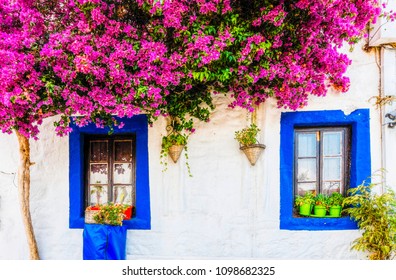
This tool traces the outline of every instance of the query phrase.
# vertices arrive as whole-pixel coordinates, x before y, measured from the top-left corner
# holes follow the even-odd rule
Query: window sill
[[[322,218],[314,217],[292,217],[288,219],[281,219],[280,229],[285,230],[350,230],[358,228],[356,223],[348,217],[333,218],[327,217]]]

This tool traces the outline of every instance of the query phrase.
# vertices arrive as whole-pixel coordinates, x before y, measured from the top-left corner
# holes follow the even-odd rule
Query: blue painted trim
[[[151,229],[150,199],[149,182],[148,132],[148,123],[146,115],[140,115],[128,118],[117,119],[125,124],[122,129],[114,128],[114,134],[121,134],[134,133],[136,136],[136,217],[128,221],[124,221],[124,225],[129,229]],[[69,228],[84,228],[84,184],[83,180],[84,176],[84,159],[83,155],[84,149],[84,141],[85,135],[96,134],[108,134],[108,129],[104,129],[96,128],[95,124],[91,124],[82,128],[72,124],[73,131],[69,134],[69,183],[70,187],[69,191],[70,207]]]
[[[338,126],[349,125],[351,128],[351,160],[350,183],[350,187],[356,187],[371,176],[370,128],[370,114],[369,109],[359,109],[346,116],[341,110],[319,111],[287,112],[281,114],[281,123],[280,166],[280,229],[295,230],[336,230],[357,229],[357,224],[348,217],[338,218],[305,218],[293,217],[293,191],[294,127],[301,127],[328,126]]]

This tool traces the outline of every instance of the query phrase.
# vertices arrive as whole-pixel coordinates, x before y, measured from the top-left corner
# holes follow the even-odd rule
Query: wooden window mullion
[[[132,140],[132,164],[132,187],[135,186],[136,186],[136,160],[133,159],[136,159],[136,137],[133,137]],[[136,189],[135,187],[133,193],[132,202],[135,206],[136,204]]]
[[[300,134],[296,131],[294,131],[294,145],[293,150],[294,156],[293,167],[294,165],[293,180],[293,190],[295,195],[298,194],[298,179],[296,174],[298,173],[298,153],[299,139],[298,135]]]
[[[113,161],[114,153],[114,144],[113,146],[114,140],[112,139],[110,140],[109,141],[108,162],[109,166],[108,179],[108,183],[109,201],[107,202],[112,202],[113,200],[113,165],[114,159]]]
[[[342,153],[341,158],[340,170],[341,174],[340,179],[340,193],[342,193],[344,192],[345,184],[345,178],[344,174],[346,174],[345,171],[345,163],[346,159],[345,148],[346,145],[345,140],[345,129],[342,129],[341,140],[341,145],[342,145],[341,149],[340,149]]]
[[[344,154],[344,160],[343,167],[344,167],[343,171],[344,173],[349,175],[350,173],[350,144],[351,138],[350,131],[349,129],[345,129],[343,142],[344,144],[343,150]],[[350,176],[344,176],[343,189],[342,191],[343,195],[346,195],[346,191],[349,185]]]
[[[317,194],[322,192],[322,188],[323,181],[322,176],[323,157],[322,155],[322,142],[323,136],[321,131],[319,130],[316,131],[317,136],[316,140],[317,148],[317,188],[316,186]]]

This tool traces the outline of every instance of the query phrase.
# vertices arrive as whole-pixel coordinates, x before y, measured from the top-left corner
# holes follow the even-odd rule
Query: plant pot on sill
[[[310,216],[312,211],[313,205],[311,204],[304,204],[299,207],[299,214],[303,216]]]
[[[109,206],[103,205],[102,209],[101,206],[96,205],[94,206],[90,206],[85,209],[85,216],[84,220],[86,224],[98,224],[113,225],[122,226],[122,220],[128,220],[132,218],[133,210],[133,206],[128,206],[127,208],[123,207],[125,210],[119,208],[123,206],[115,206],[118,207],[113,209]]]
[[[95,224],[114,225],[120,226],[122,225],[122,221],[125,220],[125,217],[123,213],[119,213],[118,216],[117,221],[113,220],[110,220],[106,218],[101,222],[97,222],[95,219],[95,216],[100,214],[100,210],[86,210],[85,213],[85,224]]]
[[[266,146],[262,144],[251,144],[253,145],[244,146],[240,147],[240,151],[241,150],[244,152],[252,166],[254,166],[260,156],[262,152],[265,148]]]
[[[333,217],[340,217],[341,215],[342,207],[339,205],[334,205],[329,208],[329,215]]]
[[[129,206],[124,212],[123,215],[124,213],[124,220],[130,220],[132,218],[133,206]]]
[[[314,215],[317,217],[325,217],[326,215],[327,210],[325,206],[319,205],[315,205],[314,208]]]
[[[98,214],[100,212],[99,208],[95,207],[90,208],[92,209],[86,209],[85,211],[84,222],[87,224],[94,224],[97,222],[94,220],[94,216]]]
[[[171,145],[173,146],[169,147],[168,153],[171,158],[175,164],[177,162],[180,156],[183,149],[184,149],[184,145]]]

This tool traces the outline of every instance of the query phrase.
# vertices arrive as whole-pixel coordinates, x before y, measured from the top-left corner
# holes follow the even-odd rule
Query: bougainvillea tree
[[[177,46],[172,48],[187,60],[183,72],[184,76],[183,85],[187,88],[192,84],[203,82],[218,91],[231,93],[233,100],[231,106],[240,106],[252,110],[253,104],[263,102],[269,97],[276,98],[279,107],[295,109],[305,106],[309,95],[325,96],[329,85],[341,91],[348,90],[349,80],[344,75],[350,60],[340,49],[345,43],[353,44],[363,36],[368,22],[374,19],[381,13],[377,1],[348,1],[340,0],[306,1],[302,0],[286,1],[217,0],[211,1],[197,0],[195,1],[160,1],[139,1],[144,8],[154,2],[151,12],[161,16],[167,35],[171,34],[174,39],[166,39]]]
[[[66,135],[70,130],[70,121],[82,126],[92,122],[99,127],[121,125],[114,117],[131,117],[144,112],[152,123],[160,116],[169,116],[177,133],[194,131],[194,120],[208,121],[213,108],[212,95],[222,93],[230,96],[230,107],[242,107],[252,111],[255,106],[270,98],[275,98],[279,107],[297,109],[306,105],[309,95],[324,96],[330,86],[346,92],[350,82],[344,75],[351,60],[339,49],[346,44],[353,44],[364,35],[368,22],[375,21],[381,11],[378,0],[293,0],[289,1],[277,0],[64,0],[54,1],[36,0],[0,0],[0,129],[7,133],[16,132],[21,148],[21,167],[19,187],[23,190],[21,197],[28,230],[32,259],[38,257],[29,211],[29,138],[37,138],[42,119],[57,115],[55,124],[58,135]]]
[[[68,111],[80,115],[76,120],[80,126],[94,120],[99,126],[113,123],[112,115],[129,116],[144,112],[153,120],[160,115],[171,116],[172,132],[193,131],[193,118],[207,122],[212,108],[212,93],[220,92],[230,94],[232,107],[243,107],[251,110],[271,96],[276,99],[279,107],[297,109],[307,105],[308,95],[324,96],[330,86],[344,92],[348,90],[349,80],[344,74],[351,60],[339,49],[346,43],[353,44],[363,36],[367,23],[375,19],[381,11],[376,0],[368,1],[311,1],[297,0],[293,1],[201,0],[148,0],[126,1],[81,0],[70,2],[69,9],[76,19],[62,31],[52,35],[48,45],[40,52],[63,84],[62,97],[68,100]],[[69,119],[66,114],[59,124],[67,132]]]

